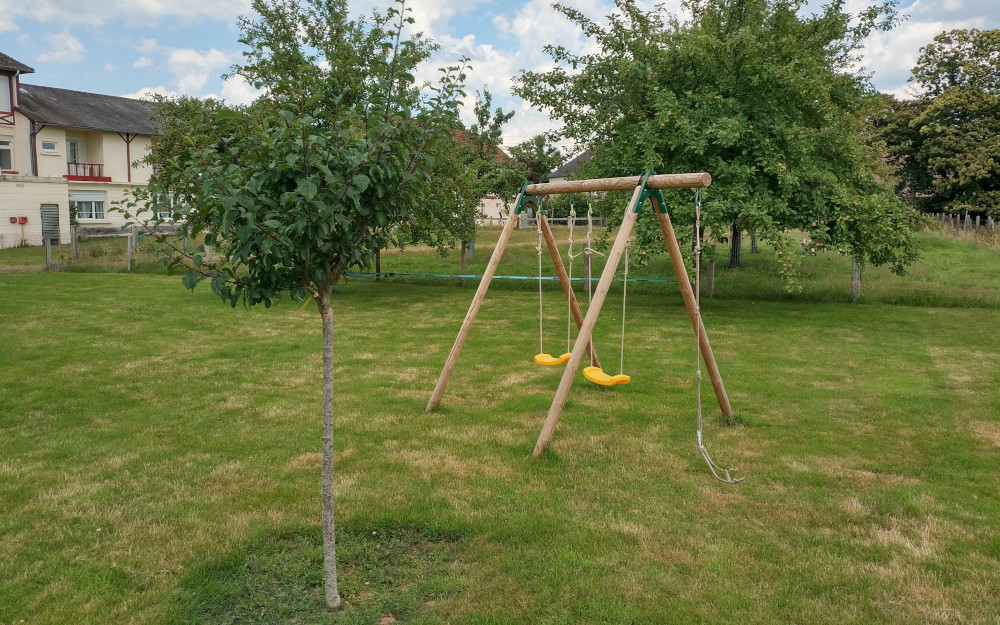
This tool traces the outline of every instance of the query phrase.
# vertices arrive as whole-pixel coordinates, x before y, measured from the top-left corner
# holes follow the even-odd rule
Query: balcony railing
[[[110,177],[103,176],[103,165],[98,163],[67,162],[68,171],[67,178],[74,180],[84,180],[111,181]]]
[[[14,113],[0,110],[0,125],[12,126],[15,125]]]

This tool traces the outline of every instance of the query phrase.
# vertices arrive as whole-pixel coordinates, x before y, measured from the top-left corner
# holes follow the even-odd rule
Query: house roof
[[[157,134],[155,123],[151,118],[152,106],[149,102],[132,99],[49,87],[21,84],[18,111],[34,121],[46,125],[80,129],[153,135]]]
[[[463,129],[452,129],[452,137],[454,141],[457,141],[474,147],[474,140],[471,134]],[[511,159],[501,147],[497,146],[493,154],[492,159],[495,162],[502,163]],[[483,147],[488,149],[484,141]]]
[[[576,173],[587,163],[593,158],[593,152],[589,149],[587,149],[559,167],[549,174],[549,178],[564,178]]]
[[[0,52],[0,70],[15,71],[22,73],[33,73],[34,69],[18,61],[7,55]]]

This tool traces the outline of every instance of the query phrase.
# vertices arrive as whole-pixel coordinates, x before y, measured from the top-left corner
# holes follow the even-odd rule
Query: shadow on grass
[[[337,529],[339,588],[344,603],[338,611],[325,608],[322,572],[322,535],[319,527],[298,527],[272,530],[258,534],[224,557],[195,567],[179,582],[174,609],[166,622],[192,624],[316,623],[359,624],[438,621],[432,615],[437,601],[455,592],[462,584],[452,565],[461,543],[459,534],[411,525],[370,524]]]

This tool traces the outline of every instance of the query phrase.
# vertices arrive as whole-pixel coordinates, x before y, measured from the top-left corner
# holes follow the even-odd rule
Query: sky
[[[23,77],[25,83],[130,97],[152,93],[222,98],[232,103],[247,103],[255,97],[254,88],[237,78],[222,78],[241,57],[238,16],[252,16],[249,0],[0,0],[0,51],[34,68],[36,73]],[[418,28],[441,46],[423,74],[434,77],[436,68],[455,63],[461,56],[471,58],[472,69],[467,79],[468,101],[462,116],[469,122],[474,93],[488,87],[494,97],[494,105],[516,112],[503,139],[508,148],[556,126],[551,120],[511,94],[512,79],[523,70],[543,70],[553,66],[542,48],[547,44],[561,45],[579,53],[592,44],[571,24],[551,8],[551,0],[407,0]],[[874,34],[866,43],[862,64],[877,89],[905,98],[914,88],[906,83],[921,48],[942,31],[958,28],[1000,29],[1000,0],[901,0],[900,9],[908,18],[891,32]],[[597,21],[614,11],[613,0],[562,0]],[[389,0],[351,0],[351,11],[368,14],[373,7],[386,8]],[[845,10],[856,15],[873,0],[845,0]],[[809,0],[803,11],[817,10],[829,0]],[[664,0],[668,9],[680,14],[680,0]],[[655,2],[640,0],[650,8]]]

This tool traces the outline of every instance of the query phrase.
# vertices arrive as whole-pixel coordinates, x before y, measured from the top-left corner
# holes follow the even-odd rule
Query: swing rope
[[[573,233],[577,215],[573,204],[571,203],[569,215],[568,248],[567,257],[568,255],[568,276],[570,280],[570,288],[572,288],[573,266],[573,262],[576,257],[580,256],[580,253],[573,254],[573,248],[574,244]],[[570,294],[567,292],[567,335],[566,333],[567,346],[566,351],[571,352],[571,341],[572,311]]]
[[[624,274],[623,290],[622,311],[621,346],[620,347],[620,369],[619,374],[623,374],[624,349],[625,339],[625,324],[628,276],[630,251],[631,245],[631,239],[626,244],[625,251]]]
[[[536,248],[538,260],[538,282],[539,304],[539,342],[540,346],[539,351],[540,354],[544,353],[543,338],[543,292],[542,255],[543,235],[541,227],[541,210],[539,206],[536,210],[536,224],[538,243]]]
[[[694,255],[695,275],[695,286],[694,291],[696,322],[695,326],[696,334],[695,350],[696,354],[696,386],[697,408],[697,441],[699,450],[708,465],[713,476],[719,481],[732,484],[740,482],[746,478],[733,478],[730,472],[738,469],[719,467],[712,459],[703,442],[703,420],[701,384],[702,380],[700,343],[702,322],[700,307],[700,270],[701,248],[701,188],[696,190],[695,239]],[[724,478],[720,473],[724,474]]]
[[[592,203],[588,200],[587,223],[587,236],[586,245],[584,249],[584,253],[587,257],[593,254],[597,254],[603,257],[605,255],[591,247],[591,240],[593,227],[592,210]],[[588,307],[592,300],[592,281],[587,279],[588,303]]]

